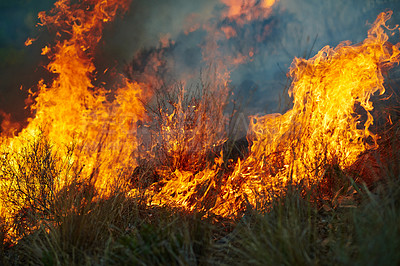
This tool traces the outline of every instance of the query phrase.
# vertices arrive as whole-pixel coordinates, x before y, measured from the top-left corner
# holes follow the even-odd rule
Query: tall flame
[[[145,118],[145,109],[140,99],[147,98],[144,91],[145,85],[131,82],[121,75],[118,79],[118,84],[107,86],[114,91],[94,86],[92,81],[96,79],[96,72],[93,60],[95,49],[101,39],[104,25],[113,20],[118,10],[126,11],[129,6],[130,0],[87,0],[81,1],[59,0],[48,14],[44,12],[39,13],[40,25],[48,27],[50,31],[56,31],[56,41],[54,46],[47,46],[42,49],[42,54],[47,56],[50,62],[47,66],[48,71],[55,76],[50,84],[46,84],[43,80],[39,82],[34,104],[30,107],[34,116],[29,121],[29,125],[16,136],[11,138],[3,137],[2,142],[3,157],[8,160],[18,160],[18,154],[24,153],[27,143],[33,143],[39,135],[43,135],[51,142],[51,149],[66,162],[65,169],[66,179],[55,182],[56,190],[60,190],[68,180],[68,170],[75,161],[79,161],[83,168],[77,171],[77,175],[84,179],[90,177],[96,188],[104,194],[108,192],[121,174],[122,169],[136,166],[134,155],[137,149],[138,142],[136,137],[137,121]],[[6,174],[2,178],[1,193],[12,193],[16,188],[15,180],[8,179]],[[0,207],[0,213],[7,218],[11,217],[13,211],[2,203]],[[16,173],[23,170],[19,169],[18,162],[8,164],[16,168],[11,171]],[[25,202],[20,202],[21,208]]]
[[[189,209],[209,209],[216,214],[226,216],[236,215],[249,205],[255,207],[268,202],[274,193],[279,193],[287,184],[301,182],[308,184],[316,184],[325,178],[324,166],[334,164],[343,169],[352,165],[360,154],[367,149],[377,147],[377,136],[368,130],[374,121],[371,112],[373,108],[370,98],[375,92],[385,93],[383,72],[400,61],[400,44],[393,45],[388,42],[388,37],[384,30],[392,12],[386,12],[379,15],[372,27],[368,32],[368,37],[360,44],[352,45],[348,42],[343,42],[335,48],[326,46],[310,60],[295,58],[290,69],[289,75],[293,81],[289,92],[293,97],[293,108],[283,115],[277,114],[262,116],[252,116],[248,138],[252,144],[250,154],[245,160],[237,163],[232,174],[225,176],[221,175],[217,165],[197,173],[182,171],[175,171],[172,179],[168,180],[160,193],[152,197],[153,202],[179,205]],[[366,113],[366,119],[362,120],[356,109],[359,105]]]
[[[101,38],[104,24],[112,21],[118,9],[127,10],[130,2],[125,0],[103,1],[95,1],[89,0],[74,4],[67,0],[61,0],[56,3],[54,8],[47,15],[44,11],[38,14],[42,26],[46,26],[51,30],[56,29],[57,43],[52,47],[45,46],[41,52],[50,59],[47,69],[56,76],[50,85],[40,82],[35,101],[31,108],[34,112],[34,117],[29,121],[29,125],[14,139],[9,140],[11,146],[17,146],[20,141],[36,135],[39,129],[56,145],[57,149],[73,144],[79,147],[80,153],[75,156],[84,161],[88,169],[100,167],[110,171],[117,165],[110,166],[111,160],[120,153],[129,154],[136,149],[136,121],[144,118],[144,107],[138,98],[144,96],[141,85],[129,82],[121,76],[120,83],[116,89],[114,101],[109,101],[109,92],[104,88],[94,86],[92,82],[96,74],[93,59],[95,49]],[[105,175],[103,179],[98,181],[99,187],[106,187],[110,173]],[[116,163],[123,165],[132,162],[128,156],[124,156]]]
[[[372,27],[368,32],[368,37],[362,44],[352,45],[348,42],[343,42],[335,48],[325,47],[312,58],[308,60],[295,58],[289,74],[293,81],[289,92],[294,98],[294,107],[283,115],[253,116],[250,125],[250,133],[248,138],[252,143],[250,156],[242,163],[238,164],[233,175],[229,176],[224,193],[215,209],[217,213],[225,215],[236,211],[234,202],[248,202],[254,206],[263,198],[268,200],[271,189],[278,190],[289,182],[318,183],[324,178],[324,165],[336,164],[343,169],[350,166],[364,150],[378,146],[376,142],[377,136],[371,133],[368,128],[373,124],[371,95],[378,91],[382,94],[385,90],[382,72],[400,61],[399,44],[393,45],[388,42],[388,37],[384,30],[386,21],[391,17],[392,12],[386,12],[379,15]],[[361,106],[367,115],[366,121],[362,121],[356,111],[357,104]]]
[[[208,92],[188,102],[184,101],[184,87],[180,91],[170,110],[162,109],[157,110],[160,120],[158,136],[170,162],[155,165],[158,179],[144,189],[150,204],[177,206],[189,211],[200,210],[227,217],[235,216],[247,208],[267,204],[273,193],[280,193],[287,184],[300,182],[314,184],[325,178],[324,165],[334,164],[342,168],[350,167],[363,151],[377,146],[377,136],[369,130],[373,123],[371,95],[377,92],[385,93],[383,73],[400,61],[400,44],[394,45],[388,42],[386,21],[392,16],[391,11],[379,15],[363,43],[353,45],[346,41],[334,48],[326,46],[310,60],[295,58],[288,74],[293,81],[289,92],[293,97],[293,108],[286,113],[252,117],[247,138],[251,144],[249,156],[243,160],[238,160],[228,172],[220,154],[213,162],[206,158],[207,151],[224,141],[223,127],[226,122],[223,112],[223,107],[228,93],[229,69],[237,63],[234,57],[225,59],[218,50],[218,42],[224,34],[211,26],[209,32],[221,36],[211,36],[203,50],[204,60],[211,65],[205,86],[211,86]],[[126,11],[129,6],[129,0],[83,0],[78,3],[68,0],[59,0],[49,13],[39,13],[41,25],[56,31],[56,45],[43,47],[42,53],[51,61],[46,68],[55,75],[50,85],[40,80],[32,110],[34,115],[27,127],[14,137],[2,136],[2,157],[23,153],[25,144],[41,134],[45,135],[61,157],[70,165],[79,160],[83,167],[78,174],[83,179],[89,176],[97,189],[105,195],[120,176],[136,167],[135,155],[140,154],[137,123],[147,117],[142,101],[151,99],[146,85],[128,81],[122,75],[112,91],[92,85],[96,75],[93,59],[95,49],[101,39],[104,24],[113,20],[119,9]],[[221,0],[229,7],[226,16],[240,24],[258,17],[265,18],[276,1],[244,1],[246,5],[239,5],[242,1]],[[14,189],[15,181],[4,177],[0,186],[1,197]],[[9,218],[14,214],[2,204],[0,210],[3,217]],[[22,171],[17,162],[11,162],[12,171]],[[130,190],[131,196],[141,191],[139,185]],[[66,182],[60,181],[56,190],[62,189]],[[356,108],[364,110],[365,119],[357,112]],[[219,122],[212,126],[213,114]]]

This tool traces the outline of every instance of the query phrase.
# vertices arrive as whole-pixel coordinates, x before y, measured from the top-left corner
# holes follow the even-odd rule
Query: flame
[[[217,215],[234,217],[248,207],[254,207],[267,204],[275,194],[282,193],[285,186],[291,183],[316,184],[325,178],[324,166],[334,164],[343,169],[351,166],[363,151],[377,147],[377,136],[370,131],[370,127],[373,123],[371,112],[373,108],[370,98],[375,92],[385,93],[383,72],[400,62],[400,44],[393,45],[388,42],[388,37],[384,30],[392,12],[380,13],[368,33],[368,37],[360,44],[352,45],[348,42],[343,42],[335,48],[326,46],[310,60],[295,58],[288,74],[293,81],[289,93],[293,98],[293,108],[284,114],[272,114],[264,116],[252,116],[248,136],[251,143],[250,154],[244,161],[238,161],[231,175],[222,175],[218,164],[200,171],[175,170],[170,178],[162,181],[162,189],[158,193],[155,189],[150,192],[152,204],[165,204],[182,207],[188,210],[208,210]],[[361,107],[366,115],[364,120],[356,112],[357,105]]]
[[[9,114],[1,110],[0,111],[0,117],[2,117],[2,119],[1,126],[0,124],[2,134],[9,137],[14,135],[15,131],[17,131],[19,130],[21,126],[19,123],[15,122],[13,122],[11,118],[11,114]]]
[[[33,44],[33,42],[34,42],[38,39],[32,38],[28,38],[24,43],[25,46],[29,46]]]
[[[111,159],[120,153],[128,154],[136,149],[136,121],[144,118],[144,108],[139,100],[143,93],[143,85],[129,82],[126,78],[120,77],[120,84],[115,93],[115,98],[112,102],[107,99],[109,92],[105,88],[95,87],[92,83],[96,73],[93,58],[94,51],[101,37],[104,24],[112,21],[118,9],[127,10],[130,2],[125,0],[105,1],[83,1],[74,5],[67,0],[62,0],[55,3],[55,7],[48,14],[44,12],[39,13],[40,25],[57,30],[57,41],[53,47],[45,46],[41,52],[50,59],[47,69],[56,76],[50,85],[45,84],[43,80],[38,85],[39,89],[36,95],[35,102],[31,107],[35,117],[30,119],[29,124],[16,138],[8,140],[10,146],[18,149],[19,142],[36,135],[39,129],[45,134],[58,149],[73,144],[78,146],[80,151],[76,157],[84,161],[88,169],[98,167],[110,173],[104,173],[103,180],[98,180],[98,187],[106,189],[112,170]],[[116,163],[123,165],[132,161],[124,157]],[[132,143],[127,147],[126,142]]]
[[[80,175],[83,179],[90,177],[99,191],[105,196],[121,174],[121,169],[129,167],[135,167],[136,163],[132,154],[136,153],[138,140],[136,139],[137,121],[145,118],[145,109],[140,99],[146,99],[145,85],[129,81],[121,75],[118,79],[118,83],[114,87],[114,92],[102,87],[95,87],[92,82],[97,77],[93,61],[94,51],[102,36],[104,24],[113,20],[118,10],[126,11],[129,6],[129,0],[107,0],[99,1],[89,0],[79,1],[59,0],[49,13],[39,12],[40,25],[48,27],[50,31],[56,31],[56,44],[45,46],[42,50],[42,55],[46,55],[50,61],[46,69],[55,76],[51,83],[47,85],[42,79],[38,84],[38,91],[32,95],[36,98],[34,104],[30,107],[34,116],[30,118],[28,126],[14,137],[2,136],[2,144],[3,156],[10,154],[16,154],[11,160],[18,160],[18,154],[22,154],[26,149],[26,143],[32,142],[42,134],[50,141],[52,148],[67,164],[65,171],[66,179],[56,181],[56,193],[68,182],[68,164],[72,164],[78,160],[82,166]],[[1,192],[8,193],[13,190],[15,185],[14,181],[3,178]],[[0,211],[6,218],[11,217],[14,210],[7,209],[2,203]],[[18,167],[17,161],[9,164]],[[23,198],[19,206],[24,206]]]
[[[381,95],[385,90],[383,72],[399,62],[400,58],[399,50],[400,44],[393,45],[388,42],[388,37],[384,30],[386,21],[391,17],[392,12],[386,12],[379,15],[372,27],[368,32],[368,37],[362,44],[352,45],[348,42],[343,42],[335,48],[325,47],[309,60],[294,58],[289,74],[293,81],[289,93],[294,96],[293,108],[283,115],[252,116],[248,138],[252,144],[250,156],[242,163],[238,163],[234,172],[228,179],[221,197],[217,202],[214,211],[221,215],[231,215],[240,208],[235,202],[246,202],[254,207],[262,201],[268,201],[271,191],[278,191],[289,182],[302,182],[306,184],[315,184],[324,178],[324,165],[335,164],[344,169],[354,163],[359,155],[367,149],[377,148],[377,136],[368,130],[373,123],[371,95],[378,91]],[[355,111],[357,105],[362,107],[367,116],[366,120],[362,121]]]
[[[264,0],[260,1],[252,0],[221,0],[221,2],[227,6],[228,10],[224,14],[228,19],[235,20],[239,24],[243,25],[247,22],[258,19],[264,19],[269,17],[272,11],[272,7],[279,1],[277,0]]]
[[[253,56],[257,53],[257,49],[253,46],[257,43],[261,44],[265,41],[265,37],[269,35],[271,31],[268,25],[264,26],[258,33],[250,32],[248,26],[257,23],[257,25],[264,24],[268,20],[275,9],[280,0],[265,0],[261,1],[251,0],[220,0],[225,6],[218,23],[204,26],[204,28],[208,33],[209,39],[212,38],[212,41],[208,41],[207,45],[211,46],[208,52],[213,59],[216,56],[212,54],[219,49],[230,51],[232,48],[228,41],[232,39],[240,43],[240,49],[236,49],[227,53],[226,51],[220,52],[223,56],[223,58],[215,61],[221,61],[229,70],[229,72],[234,68],[245,63],[253,60]],[[243,41],[243,39],[248,39],[251,35],[254,41]],[[212,44],[213,40],[216,44]]]
[[[247,137],[251,144],[249,157],[233,163],[228,172],[221,151],[212,161],[206,153],[224,142],[226,119],[223,112],[227,97],[231,68],[244,61],[244,57],[257,57],[253,48],[244,54],[225,58],[219,50],[219,42],[224,35],[228,39],[236,35],[232,28],[217,30],[215,25],[206,25],[209,36],[203,49],[203,60],[210,66],[204,75],[206,80],[200,93],[186,100],[185,85],[178,87],[175,102],[157,106],[158,126],[150,150],[140,151],[138,124],[147,118],[143,102],[150,102],[149,85],[130,81],[122,76],[108,89],[93,84],[97,74],[93,61],[95,48],[101,39],[104,24],[112,21],[119,10],[126,11],[130,5],[128,0],[77,1],[59,0],[49,13],[41,12],[39,16],[42,25],[56,31],[56,44],[43,47],[42,52],[50,61],[46,69],[55,76],[50,84],[40,81],[31,110],[33,115],[26,127],[14,137],[11,123],[3,123],[8,133],[1,138],[2,157],[10,156],[10,171],[21,171],[17,158],[26,151],[25,144],[43,134],[66,166],[65,180],[57,180],[56,193],[68,183],[70,165],[79,160],[82,166],[77,175],[84,181],[89,177],[102,196],[106,196],[118,179],[137,166],[136,155],[161,160],[154,164],[158,178],[144,190],[149,204],[176,206],[189,211],[204,211],[226,217],[235,217],[247,208],[267,205],[273,194],[283,193],[285,185],[300,182],[312,185],[324,178],[324,165],[335,164],[343,169],[352,165],[364,150],[377,147],[377,136],[369,130],[373,123],[371,95],[385,92],[383,73],[400,61],[400,44],[390,44],[385,30],[394,31],[385,25],[393,12],[381,13],[368,32],[368,36],[361,44],[352,45],[346,41],[334,48],[326,46],[311,59],[294,58],[288,75],[293,80],[289,93],[293,98],[293,108],[284,114],[272,114],[264,116],[252,116]],[[228,8],[225,16],[240,25],[255,19],[266,19],[277,0],[247,1],[221,0]],[[15,188],[14,180],[3,178],[0,189],[2,198]],[[15,209],[9,209],[2,203],[0,210],[2,216],[10,219],[15,213]],[[130,190],[130,196],[142,192],[138,185]],[[356,113],[356,108],[361,108],[366,118]],[[23,209],[24,203],[22,198],[18,208]],[[156,57],[154,66],[160,63]],[[17,237],[17,232],[8,232]]]

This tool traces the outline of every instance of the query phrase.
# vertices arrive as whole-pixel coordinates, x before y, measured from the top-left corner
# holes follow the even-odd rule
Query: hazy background
[[[110,67],[116,71],[125,72],[128,65],[133,65],[137,72],[146,71],[149,56],[162,52],[163,58],[168,61],[168,74],[178,80],[189,73],[195,77],[201,68],[202,54],[202,46],[206,41],[207,32],[203,26],[212,25],[218,29],[224,26],[230,26],[236,29],[237,36],[229,39],[222,39],[219,43],[223,56],[254,51],[254,55],[247,63],[231,68],[231,85],[237,95],[243,100],[249,99],[248,111],[256,113],[269,113],[279,111],[279,100],[287,83],[286,74],[294,57],[311,57],[325,45],[335,46],[346,39],[356,44],[366,38],[369,26],[380,12],[390,9],[394,11],[390,25],[400,24],[400,0],[280,0],[269,17],[250,22],[241,27],[220,15],[227,9],[219,0],[133,0],[130,10],[122,17],[117,18],[115,22],[107,26],[97,54],[101,56],[96,60],[99,70]],[[13,115],[14,120],[22,120],[29,114],[24,108],[28,88],[35,88],[37,81],[47,73],[42,69],[46,59],[40,55],[41,47],[52,42],[44,28],[37,27],[37,12],[51,9],[54,1],[44,0],[0,0],[0,109]],[[25,48],[24,43],[28,37],[39,37],[33,45]]]

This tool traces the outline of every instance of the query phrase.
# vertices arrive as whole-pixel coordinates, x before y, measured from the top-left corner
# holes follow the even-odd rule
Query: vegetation
[[[375,163],[379,162],[379,180],[367,183],[362,181],[360,174],[368,174],[350,169],[341,170],[327,165],[330,181],[337,193],[331,197],[321,197],[320,187],[306,187],[301,184],[289,185],[284,194],[276,195],[267,208],[248,208],[240,219],[230,220],[204,213],[195,212],[190,213],[170,207],[148,206],[144,196],[131,196],[122,188],[117,186],[109,197],[98,197],[98,192],[89,180],[73,178],[56,194],[54,189],[67,172],[73,176],[79,176],[80,168],[62,161],[43,135],[29,142],[21,154],[11,155],[3,152],[1,159],[3,173],[2,180],[4,185],[7,178],[17,182],[15,190],[1,196],[12,216],[12,220],[1,219],[1,265],[152,265],[244,265],[335,265],[339,264],[374,265],[395,265],[400,263],[398,249],[400,245],[400,154],[398,150],[399,128],[398,124],[386,132],[390,137],[382,138],[382,148],[368,153]],[[12,226],[20,239],[14,243],[7,233]],[[371,165],[371,160],[363,160],[364,165]],[[16,164],[20,171],[13,171]],[[147,178],[143,172],[140,178]]]
[[[388,44],[382,28],[393,12],[381,13],[362,44],[349,47],[344,43],[333,49],[327,47],[310,60],[296,58],[288,76],[294,79],[290,91],[294,98],[294,108],[283,115],[251,116],[247,140],[238,141],[235,135],[238,113],[234,106],[230,122],[224,112],[230,107],[227,78],[218,71],[226,72],[224,66],[211,64],[196,88],[186,88],[182,85],[154,87],[150,101],[143,100],[141,84],[128,82],[113,95],[100,88],[93,88],[91,78],[94,67],[90,52],[100,40],[102,23],[111,20],[118,6],[125,6],[122,0],[116,4],[104,1],[99,4],[83,3],[71,11],[62,0],[50,15],[40,14],[43,25],[72,28],[70,39],[64,42],[59,40],[50,55],[48,69],[58,75],[49,88],[42,81],[33,109],[37,115],[18,137],[1,139],[0,166],[0,265],[297,265],[400,264],[400,150],[399,98],[393,89],[389,95],[391,109],[380,105],[375,137],[372,133],[372,107],[369,96],[379,90],[383,93],[383,75],[390,66],[400,61],[397,45]],[[149,122],[141,121],[145,115],[150,117]],[[59,24],[64,16],[70,18]]]

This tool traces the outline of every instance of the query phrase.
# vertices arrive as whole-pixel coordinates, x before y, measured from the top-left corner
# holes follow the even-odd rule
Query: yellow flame
[[[334,48],[326,46],[311,59],[294,58],[289,74],[293,81],[289,92],[293,97],[293,108],[283,115],[277,114],[251,117],[248,139],[252,144],[250,154],[245,160],[237,163],[232,174],[221,176],[217,168],[207,168],[196,173],[189,171],[175,171],[171,177],[163,181],[165,184],[160,192],[151,191],[154,203],[177,205],[190,210],[194,208],[202,209],[208,203],[212,202],[208,208],[215,214],[225,216],[235,216],[249,205],[255,207],[268,202],[274,193],[280,193],[287,183],[302,182],[306,184],[318,183],[324,176],[324,166],[334,164],[342,168],[350,167],[360,154],[367,149],[376,147],[377,136],[368,130],[374,121],[371,112],[373,107],[369,97],[376,92],[384,93],[384,78],[382,73],[400,60],[399,44],[393,45],[388,42],[388,37],[384,30],[386,21],[391,17],[392,12],[386,12],[379,15],[363,43],[352,45],[346,41]],[[361,107],[366,115],[364,121],[356,111],[357,106]]]
[[[385,29],[389,30],[385,23],[391,17],[392,11],[380,14],[368,33],[368,37],[361,44],[352,45],[346,41],[334,48],[326,46],[311,59],[294,58],[289,74],[293,82],[289,92],[293,97],[293,108],[283,115],[277,114],[251,117],[250,129],[247,137],[251,144],[249,157],[236,162],[231,172],[225,171],[221,154],[209,163],[206,152],[226,140],[222,125],[226,123],[222,108],[225,103],[218,103],[222,99],[226,99],[229,72],[221,61],[215,64],[216,71],[210,70],[208,77],[213,76],[212,89],[196,102],[185,102],[183,87],[170,111],[159,109],[161,121],[156,141],[161,144],[167,159],[157,166],[156,172],[161,179],[148,186],[145,192],[150,204],[178,206],[188,211],[202,210],[227,217],[235,216],[250,206],[256,207],[269,201],[273,193],[281,193],[288,183],[295,182],[314,183],[324,178],[323,165],[335,164],[342,168],[349,167],[365,149],[376,147],[377,136],[368,130],[373,123],[371,95],[377,92],[384,93],[384,78],[382,73],[400,61],[399,44],[390,45]],[[104,23],[112,21],[118,9],[127,10],[130,1],[120,0],[99,1],[89,0],[74,4],[67,0],[59,0],[50,13],[39,13],[41,24],[57,31],[57,40],[54,46],[43,48],[42,53],[50,59],[47,69],[56,76],[51,83],[39,82],[35,102],[31,107],[33,114],[28,126],[15,137],[2,136],[2,157],[13,153],[17,159],[24,151],[24,144],[43,133],[67,164],[72,164],[78,159],[84,165],[79,177],[94,177],[94,184],[104,197],[124,170],[134,168],[137,164],[134,154],[138,152],[137,122],[145,118],[145,109],[141,101],[149,98],[145,85],[130,81],[121,76],[112,96],[105,88],[94,86],[95,68],[93,61],[94,50],[101,38]],[[271,0],[260,1],[234,1],[222,0],[229,8],[227,16],[242,22],[258,16],[264,16],[276,2]],[[217,42],[212,42],[205,50],[204,60],[211,62],[213,57],[218,59]],[[0,187],[0,194],[4,195],[15,185],[13,180],[4,179]],[[15,210],[9,210],[1,203],[0,212],[4,218],[11,218]],[[365,120],[355,111],[358,106],[364,110]],[[66,181],[60,180],[57,184],[57,190],[61,190]],[[11,161],[9,165],[19,171],[17,163]],[[130,193],[134,195],[140,188],[134,188]],[[254,9],[259,13],[245,13]],[[257,56],[251,51],[250,57]],[[71,153],[70,146],[75,146]]]
[[[107,99],[108,92],[105,88],[93,86],[92,81],[95,76],[95,67],[93,63],[94,50],[101,38],[104,23],[112,21],[118,9],[127,10],[130,0],[93,1],[89,0],[73,3],[67,0],[59,0],[49,13],[41,12],[39,16],[42,25],[57,31],[57,39],[55,45],[43,48],[41,53],[50,59],[47,69],[56,76],[50,84],[45,84],[44,80],[39,82],[34,104],[31,106],[34,116],[29,121],[29,125],[13,138],[2,137],[2,149],[7,154],[12,153],[17,155],[25,149],[26,143],[43,133],[50,142],[54,150],[63,158],[69,158],[69,162],[79,160],[84,167],[80,175],[82,178],[93,177],[95,185],[102,193],[106,193],[120,174],[119,170],[127,166],[134,167],[136,163],[132,155],[136,150],[138,142],[136,138],[136,122],[145,116],[143,104],[138,98],[145,99],[144,89],[145,85],[131,82],[121,76],[115,91],[115,99],[111,101]],[[11,188],[16,185],[14,181],[3,179],[1,191],[5,193]],[[1,206],[0,211],[4,217],[10,217],[11,212]],[[63,187],[65,181],[59,180],[56,185],[58,190]],[[72,159],[69,154],[71,146],[75,147]],[[21,207],[25,204],[21,201]]]

